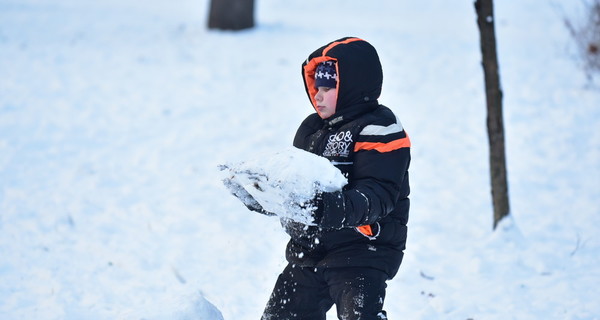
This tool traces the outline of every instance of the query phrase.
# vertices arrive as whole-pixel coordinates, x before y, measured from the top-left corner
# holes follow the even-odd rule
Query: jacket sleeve
[[[389,214],[394,209],[398,199],[407,197],[409,193],[408,178],[408,168],[410,161],[410,140],[400,123],[394,122],[388,125],[379,125],[373,124],[365,126],[358,136],[354,148],[354,162],[350,180],[346,190],[339,192],[323,194],[323,211],[320,226],[328,228],[354,227],[374,223]]]

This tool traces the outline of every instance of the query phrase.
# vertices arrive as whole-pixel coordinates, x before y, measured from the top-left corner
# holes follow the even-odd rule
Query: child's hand
[[[275,214],[265,211],[262,207],[242,186],[236,182],[230,179],[224,179],[223,183],[227,189],[245,205],[249,210],[253,211],[270,216]]]
[[[340,229],[344,227],[345,217],[336,215],[335,213],[340,211],[330,211],[326,210],[327,206],[327,202],[333,203],[332,199],[339,197],[343,197],[342,192],[327,192],[321,193],[316,196],[314,200],[316,209],[313,211],[313,215],[315,223],[319,226],[325,229]]]

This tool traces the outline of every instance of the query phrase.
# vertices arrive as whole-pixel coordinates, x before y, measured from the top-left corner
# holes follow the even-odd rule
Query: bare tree
[[[591,82],[596,75],[600,78],[600,0],[591,0],[584,3],[587,16],[582,19],[573,20],[565,18],[565,24],[573,37],[578,50],[579,56],[583,63],[584,71]]]
[[[210,29],[235,30],[240,30],[254,27],[254,0],[211,0],[210,5],[208,27]]]
[[[502,93],[499,74],[499,68],[497,56],[493,9],[493,0],[476,0],[474,4],[477,15],[477,22],[480,33],[480,40],[482,56],[482,66],[484,71],[484,75],[487,110],[487,123],[490,151],[489,158],[490,162],[491,188],[493,207],[494,212],[493,217],[493,228],[495,229],[501,219],[509,215],[509,204],[506,165],[504,130],[502,108]]]

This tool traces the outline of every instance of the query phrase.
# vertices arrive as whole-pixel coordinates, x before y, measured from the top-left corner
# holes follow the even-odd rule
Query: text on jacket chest
[[[331,135],[328,138],[327,144],[323,153],[323,156],[328,157],[348,157],[352,149],[351,147],[353,143],[353,138],[352,134],[350,130],[341,131]]]

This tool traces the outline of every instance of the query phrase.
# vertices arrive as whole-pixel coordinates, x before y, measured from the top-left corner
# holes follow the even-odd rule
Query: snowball
[[[318,193],[339,191],[347,184],[347,180],[339,170],[325,158],[316,155],[294,147],[292,147],[270,154],[263,154],[259,157],[236,163],[229,163],[220,167],[226,173],[225,184],[235,183],[241,186],[267,211],[279,216],[307,224],[312,224],[312,218],[310,214],[313,208],[310,202]]]

